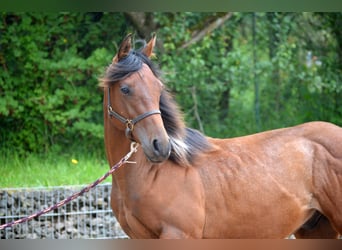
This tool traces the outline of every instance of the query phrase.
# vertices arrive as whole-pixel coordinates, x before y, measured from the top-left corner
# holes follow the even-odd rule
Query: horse
[[[152,60],[156,39],[156,34],[139,49],[135,49],[130,33],[123,40],[111,63],[106,69],[100,81],[104,94],[103,106],[104,114],[104,141],[108,163],[111,166],[130,150],[131,143],[135,142],[140,145],[131,159],[136,163],[127,163],[112,174],[111,205],[114,214],[126,234],[131,238],[149,238],[172,239],[197,238],[285,238],[293,234],[298,238],[339,238],[342,232],[342,128],[331,123],[320,121],[314,121],[290,127],[271,130],[241,137],[220,139],[206,136],[202,133],[186,126],[183,115],[170,90],[164,85],[159,67]]]

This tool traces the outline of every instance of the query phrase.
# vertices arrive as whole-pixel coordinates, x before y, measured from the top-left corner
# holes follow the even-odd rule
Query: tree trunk
[[[268,34],[269,32],[269,54],[270,60],[271,60],[276,57],[277,50],[280,42],[279,37],[279,32],[278,28],[279,26],[279,22],[278,18],[274,12],[269,12],[268,14],[267,12],[267,17],[269,25]],[[274,95],[273,101],[274,99],[274,107],[277,112],[279,112],[280,108],[281,92],[281,87],[280,72],[279,65],[280,64],[277,63],[273,64],[273,68],[271,76],[274,91],[273,95]]]

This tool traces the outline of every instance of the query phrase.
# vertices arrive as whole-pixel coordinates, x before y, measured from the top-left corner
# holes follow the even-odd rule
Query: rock
[[[7,208],[7,201],[3,198],[5,197],[1,197],[0,204],[0,208],[2,209]]]
[[[60,222],[56,223],[54,227],[55,227],[56,230],[60,231],[64,229],[65,229],[65,224],[63,222]]]
[[[0,217],[6,216],[6,209],[4,208],[0,208]]]
[[[35,233],[30,233],[26,235],[28,239],[39,239],[38,235]]]
[[[105,202],[104,198],[98,198],[96,201],[96,205],[98,209],[100,209],[105,208],[108,204],[109,203]]]
[[[94,228],[103,228],[104,226],[104,220],[101,218],[96,218],[92,219],[91,223]]]
[[[42,235],[42,228],[38,227],[34,228],[34,233],[35,233],[40,236]]]

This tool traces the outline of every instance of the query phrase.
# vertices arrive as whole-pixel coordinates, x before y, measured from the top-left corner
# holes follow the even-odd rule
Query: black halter
[[[134,128],[134,125],[138,122],[151,115],[157,114],[161,114],[160,110],[153,110],[139,115],[133,119],[129,119],[122,116],[116,112],[115,112],[111,106],[110,97],[110,89],[108,86],[108,103],[107,107],[108,109],[108,113],[110,117],[114,117],[126,125],[125,136],[128,138],[132,141],[134,141],[132,133]]]

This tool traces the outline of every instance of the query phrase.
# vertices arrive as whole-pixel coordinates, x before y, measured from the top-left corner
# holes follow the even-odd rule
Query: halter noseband
[[[149,116],[156,114],[161,114],[160,110],[153,110],[139,115],[133,119],[129,119],[122,116],[116,112],[115,112],[111,106],[110,97],[110,89],[108,86],[108,103],[107,107],[108,111],[108,115],[111,117],[114,117],[126,125],[125,133],[126,137],[130,139],[132,141],[134,141],[132,134],[134,127],[135,124],[140,121]]]

